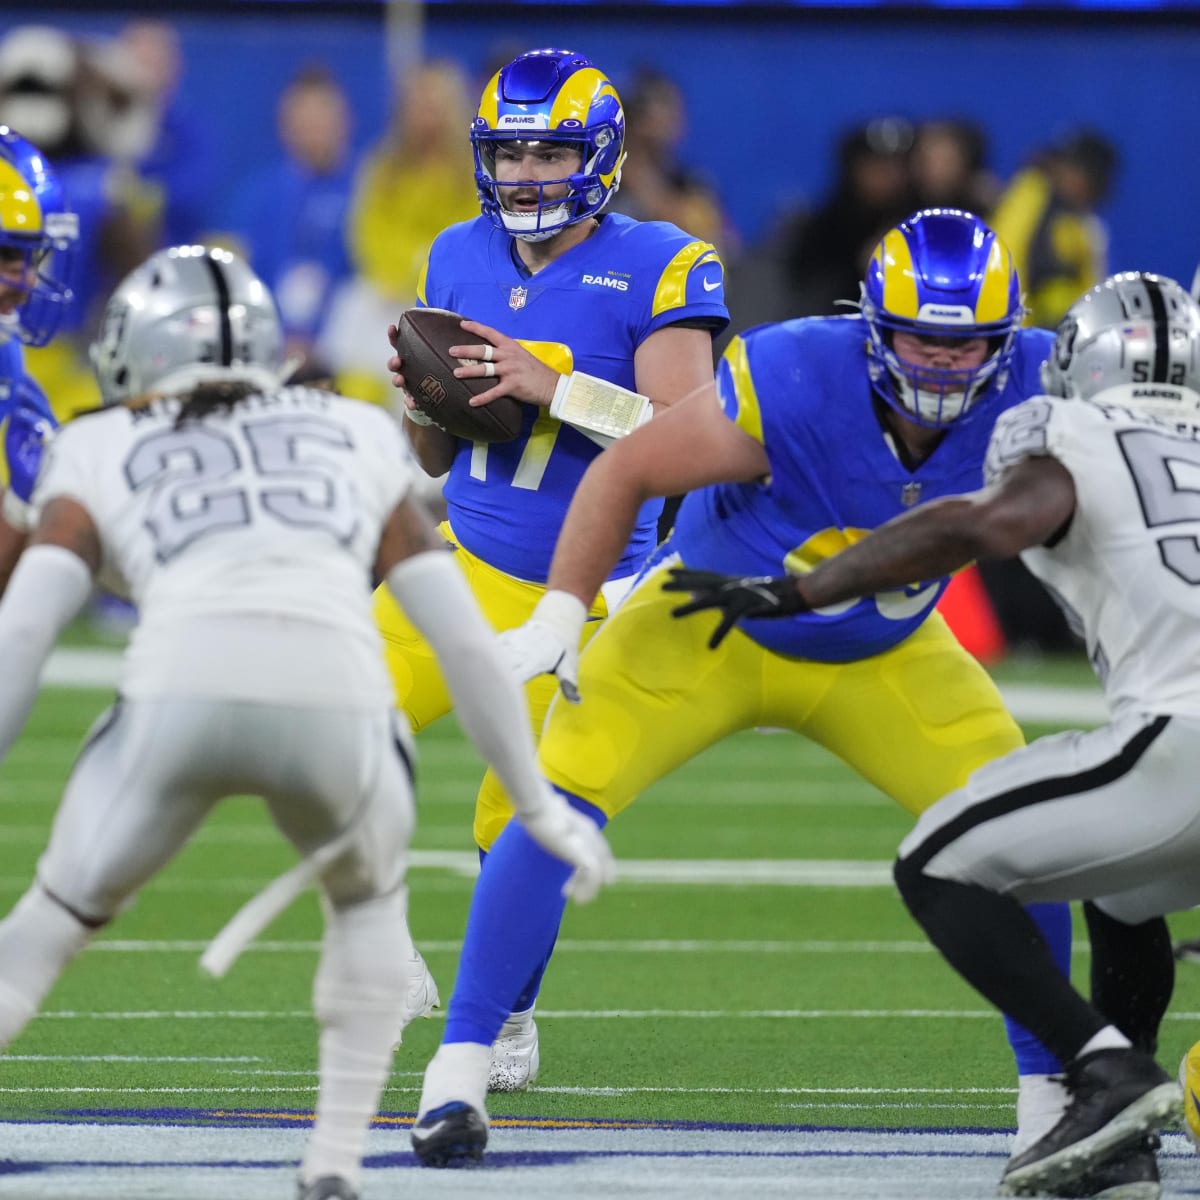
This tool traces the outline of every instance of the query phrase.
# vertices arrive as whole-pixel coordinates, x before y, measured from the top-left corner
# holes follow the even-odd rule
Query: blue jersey
[[[447,228],[434,242],[419,296],[421,304],[448,309],[503,331],[561,373],[578,370],[635,391],[634,353],[655,330],[682,321],[706,322],[715,332],[728,324],[722,266],[713,247],[664,222],[639,222],[619,214],[608,214],[591,235],[532,276],[517,257],[512,239],[483,217]],[[532,582],[545,583],[558,533],[581,476],[601,448],[578,431],[550,417],[547,409],[528,405],[521,434],[510,443],[459,443],[444,489],[452,531],[467,549],[503,572]],[[654,547],[661,500],[643,506],[633,537],[612,576],[633,574]]]
[[[46,397],[25,368],[21,344],[14,339],[0,341],[0,427],[3,431],[2,453],[3,470],[0,482],[5,483],[20,500],[28,502],[41,464],[46,436],[56,423]]]
[[[731,343],[718,369],[717,386],[725,412],[740,428],[763,445],[771,468],[766,483],[712,485],[689,495],[682,504],[675,529],[662,553],[677,552],[686,566],[737,575],[801,574],[909,507],[939,497],[976,490],[983,485],[982,467],[992,428],[998,414],[1040,391],[1038,368],[1049,353],[1053,336],[1045,330],[1020,330],[1009,374],[1001,387],[990,386],[965,417],[950,426],[933,452],[911,471],[896,457],[880,424],[868,377],[865,322],[857,316],[803,319],[757,328]],[[881,653],[903,640],[929,615],[949,580],[942,578],[788,618],[745,620],[738,626],[763,647],[781,654],[826,662],[846,662]]]

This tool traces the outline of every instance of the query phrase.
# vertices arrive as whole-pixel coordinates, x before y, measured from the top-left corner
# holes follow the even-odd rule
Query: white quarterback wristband
[[[588,435],[597,434],[609,439],[624,437],[652,417],[650,398],[604,380],[576,371],[559,378],[550,407],[550,415]]]

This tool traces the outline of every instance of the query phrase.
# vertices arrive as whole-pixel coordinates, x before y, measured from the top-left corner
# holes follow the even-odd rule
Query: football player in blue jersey
[[[624,153],[624,118],[620,100],[610,80],[587,59],[570,51],[546,49],[521,54],[486,84],[471,131],[482,216],[447,228],[433,244],[419,288],[419,303],[465,315],[458,376],[496,378],[479,403],[507,395],[527,404],[522,431],[513,442],[474,443],[449,435],[406,402],[408,433],[422,466],[433,476],[444,475],[448,520],[442,529],[490,622],[501,631],[522,624],[544,594],[551,557],[569,503],[587,467],[614,438],[713,379],[713,335],[728,324],[722,264],[713,246],[665,222],[642,222],[604,210],[618,186]],[[431,649],[382,589],[375,608],[400,706],[418,731],[450,710],[450,699]],[[596,629],[655,546],[661,499],[649,496],[634,517],[579,626],[580,645]],[[497,1045],[493,1087],[508,1090],[525,1086],[538,1069],[532,986],[525,995],[514,995],[514,1012]],[[490,771],[479,792],[473,829],[478,844],[486,853],[512,814],[509,802]],[[556,687],[549,677],[531,682],[527,690],[533,727],[539,730]],[[397,356],[388,364],[403,389],[403,364]],[[687,430],[680,425],[676,451],[688,442]]]
[[[930,209],[916,214],[886,234],[870,261],[858,315],[795,320],[758,327],[731,342],[714,381],[598,458],[578,487],[556,549],[546,593],[525,625],[501,635],[524,678],[552,671],[565,693],[550,708],[539,755],[549,780],[601,826],[659,778],[733,731],[764,726],[792,729],[828,748],[915,816],[978,767],[1022,744],[1022,736],[986,671],[960,646],[934,608],[947,579],[780,621],[746,622],[711,644],[705,622],[671,620],[677,601],[660,586],[676,564],[741,575],[803,572],[906,508],[980,483],[988,437],[996,416],[1038,390],[1038,369],[1051,347],[1049,332],[1020,329],[1023,310],[1010,254],[986,223],[966,212]],[[481,1078],[488,1045],[533,968],[553,944],[562,911],[563,874],[511,825],[493,846],[477,885],[444,1041],[427,1072],[413,1144],[424,1161],[438,1166],[478,1156],[487,1140]],[[577,658],[577,645],[597,590],[625,543],[639,509],[652,497],[686,492],[675,529],[644,570],[628,598]],[[1019,1121],[1025,1141],[1041,1135],[1062,1109],[1066,1097],[1050,1077],[1059,1064],[1022,1030],[1010,1030],[1022,1078]],[[1040,914],[1065,968],[1071,935],[1067,906],[1049,906]]]
[[[29,526],[28,502],[40,463],[44,440],[56,424],[48,400],[25,368],[22,346],[43,346],[52,339],[73,297],[69,281],[79,225],[75,214],[68,211],[55,173],[36,147],[8,127],[0,125],[0,420],[4,433],[3,450],[7,481],[0,510],[0,588],[2,592],[25,543]]]

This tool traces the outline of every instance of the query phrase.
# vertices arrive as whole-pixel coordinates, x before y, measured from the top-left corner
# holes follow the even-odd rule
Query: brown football
[[[502,397],[484,406],[470,407],[469,400],[495,386],[494,378],[456,378],[452,371],[463,362],[449,354],[449,347],[480,342],[485,340],[460,328],[461,315],[443,309],[414,307],[403,312],[397,322],[396,349],[402,360],[401,372],[418,408],[448,433],[471,441],[494,442],[513,440],[520,431],[526,406],[508,397]]]

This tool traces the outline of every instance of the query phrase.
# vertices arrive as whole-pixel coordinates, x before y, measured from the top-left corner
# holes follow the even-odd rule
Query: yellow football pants
[[[548,779],[614,817],[648,786],[732,732],[759,726],[791,729],[824,746],[915,816],[964,782],[977,767],[1023,744],[1023,738],[986,671],[960,646],[940,616],[934,612],[917,631],[892,650],[854,662],[831,664],[789,658],[767,651],[736,628],[715,651],[706,645],[719,617],[714,612],[675,620],[669,613],[682,599],[661,589],[666,566],[639,585],[593,639],[580,662],[580,705],[553,701],[538,752]]]
[[[450,711],[454,706],[432,648],[396,604],[387,588],[381,585],[374,595],[374,617],[383,639],[386,665],[394,685],[397,706],[405,713],[416,733]],[[448,524],[443,523],[439,530],[455,548],[454,556],[488,622],[498,631],[515,627],[525,622],[546,589],[540,584],[522,581],[497,570],[456,543]],[[478,846],[488,850],[511,816],[513,809],[501,784],[489,768],[477,794],[474,833]],[[554,676],[542,675],[524,687],[535,737],[540,731],[558,683]],[[590,639],[607,613],[607,604],[600,596],[589,613],[597,619],[586,624],[580,646]]]

